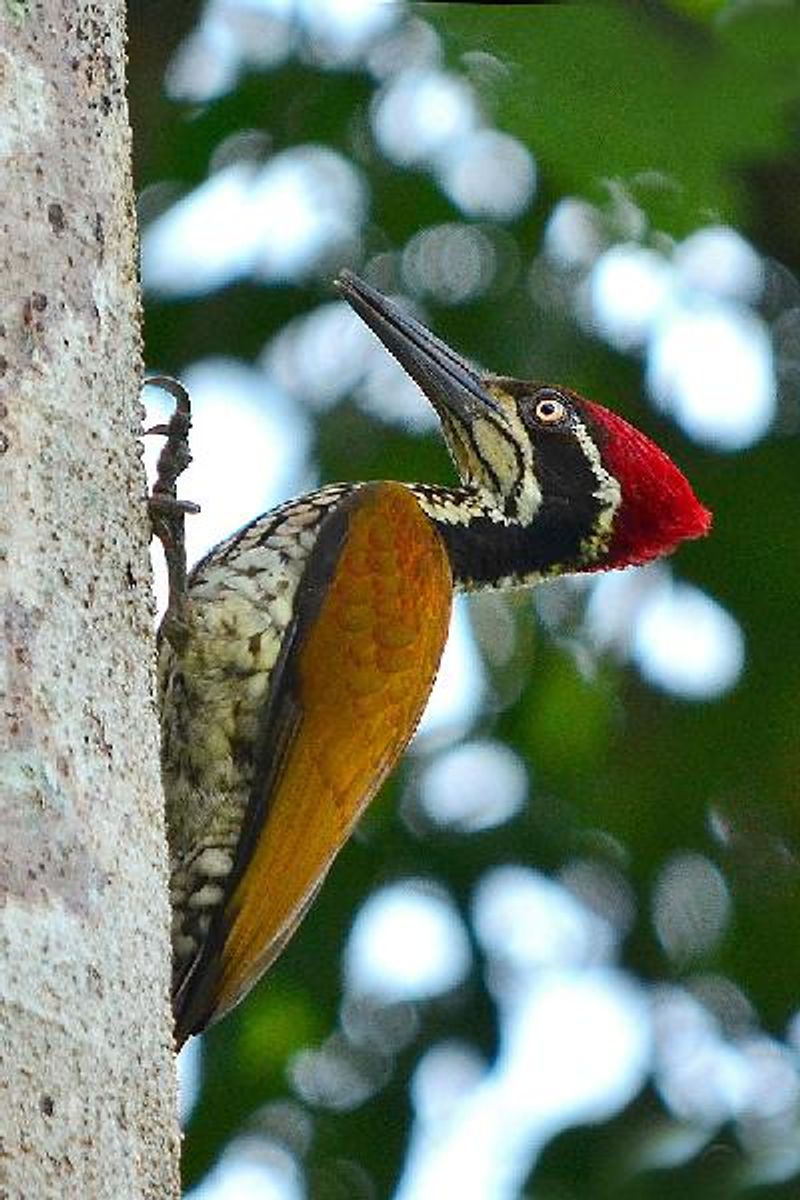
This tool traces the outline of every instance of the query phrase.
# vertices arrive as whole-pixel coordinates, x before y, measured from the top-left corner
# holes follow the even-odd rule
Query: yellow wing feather
[[[293,678],[299,714],[264,808],[265,820],[253,843],[252,854],[224,911],[227,929],[214,1001],[214,1018],[231,1008],[277,955],[306,910],[334,858],[412,736],[431,690],[446,637],[452,597],[452,579],[448,559],[439,537],[410,492],[400,484],[384,483],[363,487],[353,509],[332,579],[314,621],[292,648],[281,678]]]

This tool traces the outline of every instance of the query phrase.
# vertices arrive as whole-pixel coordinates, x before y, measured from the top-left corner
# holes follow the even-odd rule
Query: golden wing
[[[432,687],[447,634],[452,597],[451,569],[441,539],[409,490],[397,483],[364,484],[327,517],[310,555],[298,592],[293,618],[274,669],[259,736],[255,779],[225,899],[213,919],[203,946],[174,999],[178,1043],[233,1008],[277,956],[309,907],[332,861],[411,738]]]

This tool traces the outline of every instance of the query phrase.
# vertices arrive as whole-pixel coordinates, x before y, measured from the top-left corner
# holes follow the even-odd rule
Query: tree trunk
[[[168,1002],[168,912],[156,721],[152,697],[153,642],[145,483],[138,445],[140,360],[139,305],[124,66],[123,0],[0,0],[0,599],[4,612],[4,750],[0,774],[0,1198],[154,1197],[163,1200],[178,1194],[174,1075]]]

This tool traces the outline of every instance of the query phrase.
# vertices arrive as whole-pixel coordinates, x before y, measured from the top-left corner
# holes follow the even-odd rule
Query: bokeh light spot
[[[395,76],[379,96],[373,110],[373,128],[379,145],[388,158],[402,165],[425,163],[437,156],[455,140],[464,136],[473,129],[477,121],[477,110],[472,87],[461,77],[435,69],[421,70],[410,69]]]
[[[565,197],[556,204],[548,218],[544,233],[544,252],[552,264],[564,270],[589,269],[602,252],[606,239],[599,212],[594,205],[574,197]]]
[[[470,623],[465,596],[456,596],[448,638],[446,643],[435,684],[415,737],[423,744],[432,738],[440,742],[456,740],[464,735],[479,712],[486,685],[485,670]]]
[[[441,887],[423,880],[410,879],[383,887],[368,898],[355,919],[345,952],[344,965],[346,984],[350,990],[380,997],[386,1001],[422,998],[450,990],[461,982],[470,968],[471,954],[462,921],[452,901]]]
[[[429,819],[437,825],[467,834],[495,827],[509,820],[519,812],[525,802],[528,790],[528,779],[524,764],[515,752],[501,743],[487,740],[466,743],[439,755],[425,771],[420,782],[421,804]]]
[[[464,1102],[467,1095],[482,1079],[486,1071],[485,1061],[470,1045],[454,1041],[440,1042],[426,1052],[420,1060],[415,1070],[411,1087],[411,1098],[418,1116],[424,1121],[439,1121],[452,1116]]]
[[[468,225],[446,224],[423,230],[413,236],[405,248],[402,257],[402,273],[411,291],[429,295],[439,302],[453,305],[467,302],[484,292],[492,281],[496,266],[495,250],[490,239],[480,230]]]
[[[473,900],[472,918],[477,938],[486,953],[520,970],[573,966],[605,959],[611,943],[611,930],[606,921],[593,913],[562,885],[527,867],[504,865],[486,872],[477,886]]]
[[[188,1122],[199,1095],[201,1076],[201,1039],[196,1037],[188,1040],[184,1045],[177,1058],[178,1085],[178,1103],[179,1117],[182,1127]]]
[[[142,237],[142,275],[145,288],[164,296],[199,295],[251,274],[268,282],[304,278],[332,256],[355,243],[366,212],[366,191],[360,174],[349,159],[323,146],[303,145],[276,154],[261,167],[240,161],[221,169],[145,227]]]
[[[686,287],[718,296],[750,303],[757,301],[763,289],[765,274],[763,260],[754,248],[734,228],[718,225],[699,229],[676,246],[673,259],[680,283]]]
[[[666,580],[663,586],[644,595],[635,619],[632,647],[633,656],[643,676],[650,682],[666,691],[687,699],[704,700],[717,698],[732,688],[740,677],[745,661],[744,637],[738,622],[716,601],[694,585]]]
[[[186,1193],[186,1200],[303,1200],[305,1191],[296,1159],[281,1146],[267,1139],[243,1138],[240,1142],[234,1141],[217,1164],[197,1187]]]
[[[726,882],[720,870],[705,857],[694,853],[675,855],[662,868],[653,891],[653,920],[656,932],[666,952],[672,959],[683,962],[705,954],[713,949],[725,931],[730,913],[730,898]]]
[[[521,142],[507,134],[491,129],[477,129],[457,140],[438,163],[438,176],[443,190],[462,211],[472,216],[496,220],[513,220],[526,210],[532,199],[536,184],[536,170],[533,155]]]
[[[674,415],[690,437],[720,450],[739,450],[756,442],[767,432],[774,418],[776,395],[772,350],[767,330],[761,318],[745,308],[726,302],[696,300],[665,312],[655,328],[648,349],[646,377],[649,391],[660,408]]]
[[[386,1084],[391,1071],[391,1058],[379,1049],[353,1045],[342,1032],[337,1031],[329,1037],[321,1047],[303,1049],[294,1056],[289,1071],[290,1078],[297,1093],[305,1102],[316,1107],[342,1112],[357,1108]]]
[[[613,345],[622,350],[636,349],[645,342],[654,319],[669,297],[672,285],[672,269],[663,256],[652,250],[631,243],[615,245],[599,257],[591,272],[589,286],[593,318],[598,331]]]

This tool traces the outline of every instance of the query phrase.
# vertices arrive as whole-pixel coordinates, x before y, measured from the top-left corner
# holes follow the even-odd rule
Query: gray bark
[[[153,642],[145,483],[139,451],[139,303],[124,66],[124,0],[0,0],[0,601],[4,619],[0,780],[0,1198],[167,1198],[178,1194],[175,1084],[168,1005],[168,911],[156,720],[152,697]]]

